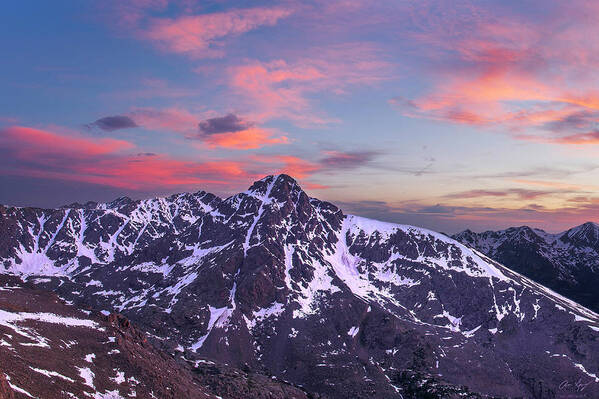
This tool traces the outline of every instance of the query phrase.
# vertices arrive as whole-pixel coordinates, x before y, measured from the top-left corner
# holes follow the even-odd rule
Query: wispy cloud
[[[147,24],[139,28],[138,36],[150,41],[164,51],[181,54],[194,58],[203,58],[218,57],[224,54],[224,39],[236,36],[264,26],[271,26],[276,24],[279,20],[288,16],[292,13],[291,9],[279,7],[256,7],[243,9],[234,9],[221,12],[193,15],[184,15],[173,18],[149,18]]]
[[[372,161],[379,153],[374,151],[351,151],[347,152],[339,151],[325,151],[324,156],[319,162],[324,168],[331,169],[351,169],[366,165]]]
[[[554,232],[561,231],[590,220],[595,220],[595,216],[599,210],[599,198],[582,196],[572,199],[566,206],[549,208],[539,204],[530,204],[518,207],[460,206],[440,203],[429,205],[415,202],[407,204],[393,204],[381,201],[359,201],[345,202],[335,201],[346,212],[391,222],[421,226],[449,233],[454,233],[468,228],[479,231],[490,229],[497,229],[525,225],[541,228]]]
[[[559,144],[598,144],[596,126],[599,107],[599,92],[589,89],[598,76],[593,72],[599,64],[596,55],[599,47],[588,39],[599,31],[595,23],[588,16],[597,11],[593,3],[578,3],[578,7],[569,7],[565,3],[549,2],[543,13],[512,13],[508,7],[465,1],[456,6],[425,1],[414,6],[414,30],[411,37],[426,49],[423,53],[436,68],[429,70],[429,77],[432,87],[428,92],[412,98],[398,97],[391,100],[405,115],[473,126],[501,127],[513,137],[519,139]],[[562,24],[564,14],[576,23]],[[443,60],[445,66],[440,66],[439,59]]]
[[[231,8],[209,12],[210,5],[203,2],[192,2],[184,0],[132,0],[123,2],[119,0],[102,0],[97,3],[98,14],[109,24],[121,31],[131,33],[137,38],[148,41],[163,51],[184,55],[193,59],[218,57],[223,55],[226,41],[250,31],[266,26],[273,26],[280,20],[292,14],[293,10],[289,7],[278,6],[266,7]]]
[[[591,163],[578,163],[568,167],[562,166],[544,166],[530,167],[526,169],[492,173],[477,173],[471,176],[474,178],[481,179],[530,179],[550,181],[552,179],[563,179],[567,178],[571,179],[577,175],[592,172],[599,169],[599,163],[590,162]]]
[[[46,160],[50,159],[62,162],[60,158],[63,152],[70,153],[74,157],[84,159],[91,156],[98,156],[110,154],[123,150],[133,148],[134,145],[126,141],[109,138],[102,138],[92,139],[79,135],[73,135],[69,136],[49,131],[20,126],[12,126],[1,129],[0,140],[3,149],[10,149],[12,155],[26,159],[33,159],[38,158]]]
[[[301,126],[325,125],[337,121],[316,109],[310,95],[324,92],[328,94],[343,95],[353,87],[376,84],[388,79],[393,68],[389,62],[383,60],[382,51],[371,44],[363,43],[347,43],[342,45],[308,49],[292,56],[290,60],[279,59],[271,61],[253,61],[230,67],[230,85],[234,93],[244,99],[243,105],[253,108],[256,119],[288,119]]]
[[[512,197],[524,200],[530,200],[557,194],[569,193],[571,190],[558,189],[556,190],[534,190],[519,188],[509,188],[511,189],[497,190],[490,190],[478,189],[459,192],[444,195],[443,197],[449,199],[466,199],[492,197]]]

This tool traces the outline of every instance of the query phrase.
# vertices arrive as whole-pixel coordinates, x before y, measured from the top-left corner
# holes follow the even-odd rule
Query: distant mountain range
[[[550,234],[545,231],[524,226],[510,228],[506,230],[477,233],[467,230],[452,237],[457,240],[478,250],[491,258],[581,304],[599,313],[599,225],[589,222],[557,234]]]
[[[105,323],[134,323],[141,336],[153,345],[146,350],[164,354],[186,373],[192,374],[182,385],[209,386],[187,396],[218,395],[224,398],[258,397],[381,398],[454,398],[519,397],[534,398],[599,397],[599,315],[532,280],[473,249],[439,233],[415,227],[385,223],[346,214],[332,204],[309,197],[291,177],[279,174],[255,182],[247,191],[225,199],[203,192],[139,201],[123,198],[104,204],[75,204],[59,209],[0,207],[0,261],[5,273],[20,276],[34,292],[54,292],[65,302],[56,308],[13,309],[9,303],[23,300],[20,288],[0,287],[0,294],[15,296],[0,305],[6,320],[36,312],[67,314],[63,307],[92,310],[91,320],[109,336],[117,336]],[[100,352],[101,362],[81,362],[85,347],[71,362],[63,356],[60,371],[48,365],[38,368],[76,380],[79,391],[66,390],[77,397],[82,390],[89,397],[126,398],[134,387],[129,382],[115,385],[102,382],[129,367]],[[37,387],[51,380],[53,374],[17,372],[0,362],[7,383],[38,396]],[[16,329],[28,327],[20,320],[5,322],[0,321],[4,349],[20,356],[30,347]],[[227,390],[226,384],[208,384],[205,361],[231,368],[230,374],[239,376],[236,390]],[[142,375],[149,387],[159,384],[153,371],[125,372],[125,377]],[[48,335],[48,357],[61,348],[59,339]],[[270,375],[273,384],[245,383],[248,375],[256,376],[253,382]],[[83,320],[80,310],[68,310]],[[581,237],[572,233],[570,242]]]

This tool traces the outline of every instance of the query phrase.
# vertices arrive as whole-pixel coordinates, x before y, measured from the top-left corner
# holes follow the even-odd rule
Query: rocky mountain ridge
[[[119,312],[139,325],[155,345],[189,363],[206,358],[256,370],[300,386],[312,394],[333,398],[356,397],[388,398],[429,397],[515,397],[558,398],[573,394],[590,398],[599,395],[599,315],[444,235],[416,227],[379,222],[346,214],[332,204],[308,196],[290,176],[269,176],[254,183],[247,191],[225,199],[203,192],[142,201],[122,199],[106,204],[90,204],[51,210],[3,207],[0,211],[0,256],[4,269],[77,305]],[[577,381],[587,385],[577,392]]]
[[[599,224],[588,222],[556,234],[551,234],[539,229],[533,229],[527,226],[515,227],[499,231],[486,231],[478,234],[468,230],[452,236],[457,240],[478,250],[495,260],[506,265],[518,272],[597,312],[599,308],[599,292],[596,288],[599,284]]]

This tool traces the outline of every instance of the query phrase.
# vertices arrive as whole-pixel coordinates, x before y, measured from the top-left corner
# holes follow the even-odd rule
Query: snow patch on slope
[[[482,259],[477,253],[448,237],[432,231],[411,226],[382,222],[352,215],[347,215],[343,222],[341,230],[338,234],[338,240],[335,252],[327,258],[339,278],[358,296],[366,298],[379,290],[372,285],[367,272],[358,269],[358,264],[365,262],[360,258],[351,254],[347,244],[348,237],[357,237],[362,234],[371,237],[378,234],[381,240],[389,240],[393,234],[401,231],[416,239],[424,239],[429,238],[457,248],[461,252],[460,265],[469,265],[469,267],[457,267],[452,265],[452,260],[445,257],[432,257],[426,256],[421,253],[417,259],[410,259],[395,251],[385,263],[370,263],[375,269],[375,279],[381,282],[390,282],[397,286],[402,285],[410,287],[420,283],[401,276],[392,270],[392,263],[399,259],[405,259],[448,270],[453,270],[464,273],[474,277],[492,277],[501,280],[507,280],[507,278],[498,268]],[[453,256],[453,251],[449,251],[449,256]]]

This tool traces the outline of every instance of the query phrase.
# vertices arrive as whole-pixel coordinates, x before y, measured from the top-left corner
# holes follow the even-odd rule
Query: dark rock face
[[[0,258],[7,272],[19,274],[38,287],[56,291],[60,297],[82,306],[121,313],[144,330],[153,344],[196,366],[205,358],[300,385],[312,395],[330,398],[402,398],[503,397],[564,398],[574,393],[588,399],[599,396],[599,378],[595,376],[599,363],[599,316],[442,234],[414,227],[389,224],[343,214],[335,205],[308,197],[291,177],[271,175],[253,184],[249,190],[224,200],[203,192],[144,201],[120,199],[111,203],[48,210],[7,207],[1,214],[0,231],[11,231],[0,237]],[[572,392],[578,381],[587,385],[579,392]]]
[[[467,230],[454,236],[455,239],[480,251],[495,260],[577,302],[596,312],[599,311],[599,236],[599,228],[597,224],[589,222],[557,234],[550,234],[541,230],[524,227],[512,228],[502,231],[489,231],[478,234]]]

